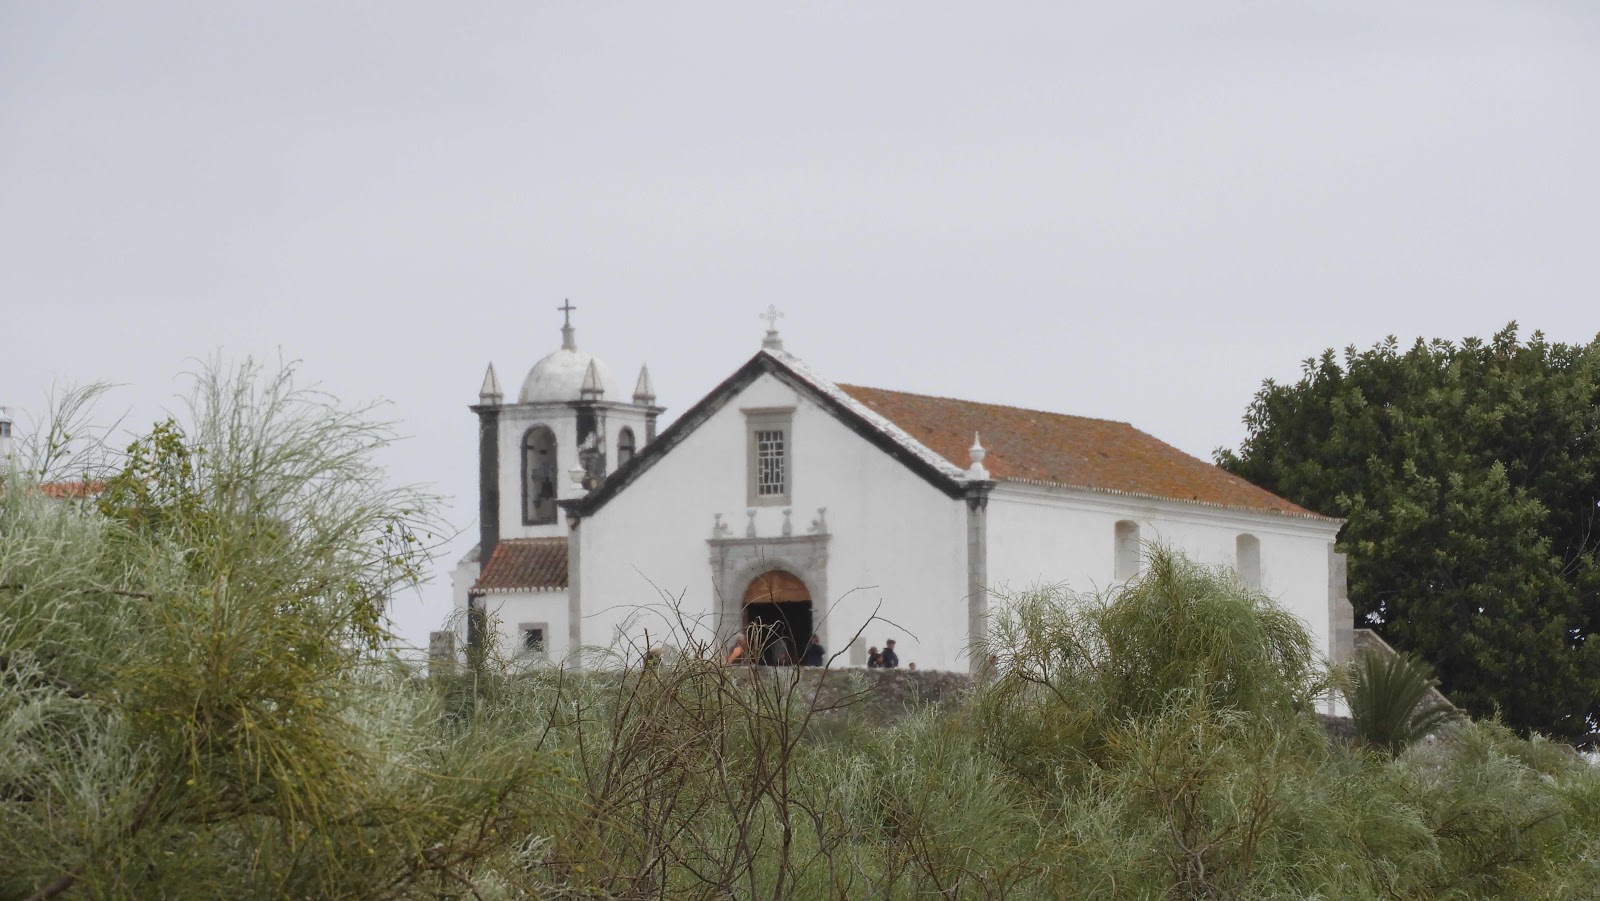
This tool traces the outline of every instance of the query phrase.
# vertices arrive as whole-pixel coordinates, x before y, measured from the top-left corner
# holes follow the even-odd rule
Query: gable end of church
[[[651,468],[761,376],[769,374],[825,410],[839,422],[952,499],[964,498],[967,490],[965,481],[912,451],[830,392],[821,390],[813,380],[776,354],[763,350],[754,356],[663,431],[627,465],[617,470],[597,489],[584,497],[560,502],[569,514],[581,517],[592,515]]]

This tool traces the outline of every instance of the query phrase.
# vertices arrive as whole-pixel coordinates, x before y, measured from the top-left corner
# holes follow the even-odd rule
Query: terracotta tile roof
[[[496,544],[487,565],[481,570],[480,575],[472,590],[484,592],[557,590],[568,587],[568,555],[566,538],[541,538],[537,539],[503,539]]]
[[[955,464],[966,465],[974,432],[979,433],[988,453],[984,465],[996,480],[1030,481],[1319,518],[1318,515],[1175,448],[1125,423],[859,386],[839,385],[840,390],[900,427],[914,439]]]
[[[105,483],[101,481],[67,481],[44,483],[39,485],[38,490],[46,496],[55,499],[81,499],[99,494],[105,488]]]
[[[782,351],[764,349],[762,354],[778,361],[790,372],[826,398],[836,402],[868,426],[915,456],[936,471],[959,483],[965,480],[966,466],[937,452],[918,441],[888,416],[865,404],[845,390],[846,386],[836,384],[822,376],[797,357]],[[967,459],[964,450],[960,460]]]

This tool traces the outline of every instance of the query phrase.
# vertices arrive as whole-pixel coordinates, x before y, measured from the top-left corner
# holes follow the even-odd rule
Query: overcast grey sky
[[[1600,328],[1594,288],[1600,259],[1600,3],[1540,0],[1383,2],[817,3],[80,3],[0,1],[0,403],[36,410],[52,382],[120,382],[111,406],[149,423],[184,385],[175,375],[212,353],[298,356],[327,389],[351,400],[387,398],[414,438],[388,457],[396,479],[431,482],[457,499],[449,515],[467,533],[475,528],[475,420],[466,409],[491,358],[509,392],[559,339],[557,304],[573,299],[579,345],[608,361],[627,386],[645,360],[670,415],[685,408],[758,349],[763,307],[777,303],[788,348],[838,380],[1126,420],[1198,456],[1240,440],[1242,411],[1263,377],[1290,378],[1321,348],[1419,336],[1487,335],[1512,318],[1557,340],[1589,341]],[[469,533],[451,546],[434,584],[395,610],[402,633],[419,641],[448,611],[447,567],[472,541]]]

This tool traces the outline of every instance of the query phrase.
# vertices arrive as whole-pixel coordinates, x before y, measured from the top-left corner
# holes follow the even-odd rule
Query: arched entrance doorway
[[[745,590],[743,601],[743,624],[757,646],[753,655],[759,662],[769,665],[789,665],[798,664],[813,630],[813,607],[809,591],[799,578],[786,571],[773,570],[756,577]]]

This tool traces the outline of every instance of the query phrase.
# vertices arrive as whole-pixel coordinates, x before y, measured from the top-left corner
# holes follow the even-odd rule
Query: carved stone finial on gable
[[[819,507],[817,511],[817,517],[810,523],[809,532],[813,534],[827,534],[826,507]]]
[[[990,472],[981,464],[987,453],[981,444],[978,433],[974,432],[974,445],[968,450],[972,461],[965,475],[967,479],[977,481],[986,481],[990,479]]]
[[[753,538],[757,537],[756,532],[755,519],[757,511],[753,508],[749,508],[747,511],[748,522],[745,537],[748,538]]]
[[[719,539],[725,536],[728,530],[727,525],[723,522],[721,513],[714,513],[714,522],[711,534],[712,539]]]

